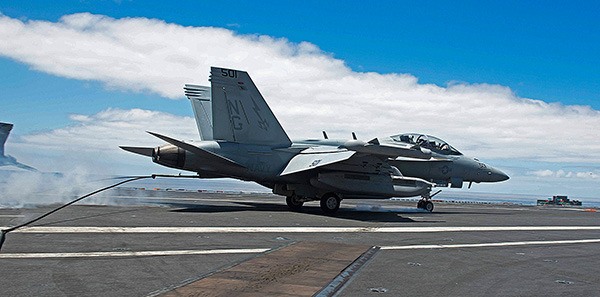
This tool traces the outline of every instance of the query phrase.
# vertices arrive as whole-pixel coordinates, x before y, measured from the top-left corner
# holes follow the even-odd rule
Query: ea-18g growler
[[[462,187],[463,183],[497,182],[507,180],[508,176],[501,171],[472,158],[466,157],[447,143],[430,135],[411,133],[373,139],[365,142],[354,138],[350,140],[330,140],[324,132],[325,139],[291,141],[248,74],[239,70],[211,67],[210,86],[186,85],[184,89],[187,97],[191,100],[201,138],[200,142],[186,142],[152,132],[148,132],[168,143],[154,148],[121,146],[124,150],[153,158],[153,162],[169,167],[194,172],[201,178],[221,178],[226,177],[255,182],[271,189],[275,193],[286,197],[287,205],[293,210],[300,210],[305,202],[320,201],[321,209],[328,214],[333,214],[338,210],[343,199],[361,198],[422,197],[417,206],[432,212],[431,191],[434,186]]]

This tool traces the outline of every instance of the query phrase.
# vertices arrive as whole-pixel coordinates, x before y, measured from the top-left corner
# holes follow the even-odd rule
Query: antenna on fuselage
[[[324,139],[328,139],[328,136],[326,132],[324,131],[322,131]]]
[[[355,132],[352,132],[352,136],[353,140],[357,140],[357,138]]]

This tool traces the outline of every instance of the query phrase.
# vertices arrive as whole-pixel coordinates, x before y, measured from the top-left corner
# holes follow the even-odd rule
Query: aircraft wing
[[[19,162],[15,162],[14,166],[18,166],[17,167],[31,171],[39,171],[36,168],[29,166]]]
[[[339,162],[347,160],[353,156],[356,152],[343,149],[332,150],[331,148],[320,149],[316,148],[308,148],[292,158],[284,169],[279,175],[282,176],[309,170]]]

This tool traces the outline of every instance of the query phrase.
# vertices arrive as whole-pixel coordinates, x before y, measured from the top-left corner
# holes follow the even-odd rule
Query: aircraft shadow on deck
[[[359,210],[351,208],[341,208],[332,217],[324,214],[318,204],[312,205],[307,205],[303,206],[302,210],[298,212],[292,212],[287,206],[270,203],[248,202],[235,202],[236,205],[210,205],[183,203],[170,202],[161,204],[176,208],[171,212],[192,213],[216,213],[239,212],[249,211],[272,212],[282,212],[297,213],[322,217],[329,217],[359,221],[372,222],[419,222],[407,217],[402,216],[399,214],[414,213],[418,212],[377,211],[365,210]],[[417,213],[427,215],[430,213]],[[437,222],[435,221],[426,221],[429,222]]]

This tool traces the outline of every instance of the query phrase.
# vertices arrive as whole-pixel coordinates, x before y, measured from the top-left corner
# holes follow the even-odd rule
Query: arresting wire
[[[141,176],[124,177],[129,179],[104,187],[80,197],[76,199],[47,212],[36,218],[26,222],[6,229],[0,230],[0,251],[2,247],[8,233],[21,228],[25,227],[42,219],[54,213],[71,205],[84,199],[104,191],[118,186],[127,183],[139,180],[153,178],[151,179],[156,179],[157,177],[178,178],[198,178],[198,175],[175,175],[155,174],[151,174],[153,175]]]

